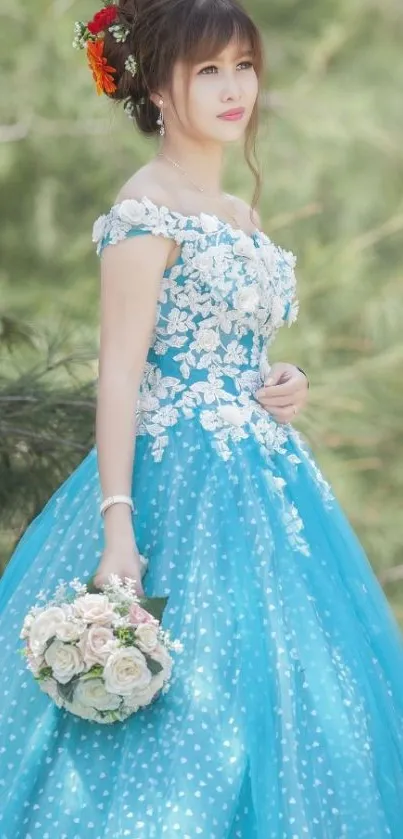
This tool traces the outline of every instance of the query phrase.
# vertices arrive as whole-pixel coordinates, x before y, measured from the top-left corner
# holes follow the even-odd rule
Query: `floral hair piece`
[[[117,71],[115,67],[109,65],[104,54],[104,42],[105,32],[109,31],[118,43],[124,43],[130,33],[130,29],[123,24],[116,22],[118,14],[118,6],[110,0],[102,0],[104,7],[88,22],[76,21],[74,25],[74,34],[73,47],[79,49],[86,48],[88,63],[92,72],[98,95],[103,93],[110,94],[115,92],[117,87],[114,77]],[[125,68],[133,77],[136,73],[138,66],[134,56],[130,53],[125,62]]]

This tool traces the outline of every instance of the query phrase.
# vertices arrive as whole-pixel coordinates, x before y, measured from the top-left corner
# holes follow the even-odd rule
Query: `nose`
[[[242,86],[239,78],[240,74],[235,71],[229,71],[225,76],[223,80],[223,96],[224,100],[230,98],[235,101],[237,101],[241,98],[242,94]]]

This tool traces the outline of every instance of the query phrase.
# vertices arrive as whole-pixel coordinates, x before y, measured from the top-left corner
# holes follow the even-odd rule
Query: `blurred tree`
[[[258,151],[264,176],[261,212],[268,235],[297,254],[301,315],[291,331],[282,331],[270,357],[295,360],[309,371],[312,385],[309,407],[297,424],[306,435],[385,584],[399,575],[394,569],[402,564],[400,500],[403,487],[400,370],[403,356],[401,238],[403,218],[402,6],[396,0],[314,0],[308,4],[293,0],[255,0],[247,7],[261,24],[269,67],[261,99],[261,128]],[[0,117],[0,249],[3,257],[0,272],[0,293],[9,317],[54,336],[69,325],[63,346],[67,358],[96,343],[98,318],[98,267],[91,240],[92,220],[110,205],[121,183],[156,151],[156,142],[137,136],[126,117],[103,97],[97,97],[84,56],[71,48],[73,21],[93,15],[94,3],[68,0],[3,0],[0,57],[3,84]],[[48,446],[46,468],[36,474],[36,490],[29,479],[45,462],[43,444],[30,444],[30,469],[15,468],[14,452],[18,435],[3,432],[2,452],[9,463],[1,501],[37,511],[45,494],[70,470],[78,452],[89,446],[92,402],[84,407],[96,367],[80,366],[79,384],[58,378],[64,363],[48,366],[48,353],[37,340],[36,361],[22,334],[17,371],[12,369],[8,348],[5,374],[0,385],[7,402],[7,428],[48,429],[50,435],[78,445]],[[250,199],[254,187],[238,147],[228,148],[226,188]],[[35,393],[39,399],[35,413],[8,399]],[[403,615],[403,587],[387,588],[399,616]],[[17,481],[27,489],[20,497]]]

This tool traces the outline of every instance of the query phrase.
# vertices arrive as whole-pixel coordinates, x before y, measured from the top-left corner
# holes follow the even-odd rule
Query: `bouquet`
[[[169,650],[181,652],[183,647],[180,641],[171,640],[170,631],[162,629],[160,623],[168,597],[140,597],[136,594],[134,581],[127,577],[123,582],[118,575],[111,574],[101,591],[95,588],[91,580],[85,585],[76,578],[68,583],[61,579],[52,598],[48,599],[42,590],[36,599],[45,603],[31,607],[25,617],[20,635],[26,646],[20,651],[26,658],[27,666],[42,689],[57,705],[82,718],[100,723],[122,721],[138,710],[150,704],[169,689],[173,663]]]

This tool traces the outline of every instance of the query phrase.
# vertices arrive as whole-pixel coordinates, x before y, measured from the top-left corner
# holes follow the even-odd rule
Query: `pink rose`
[[[129,618],[131,622],[135,625],[149,623],[154,623],[158,625],[159,622],[148,612],[136,603],[131,606],[129,613]]]

